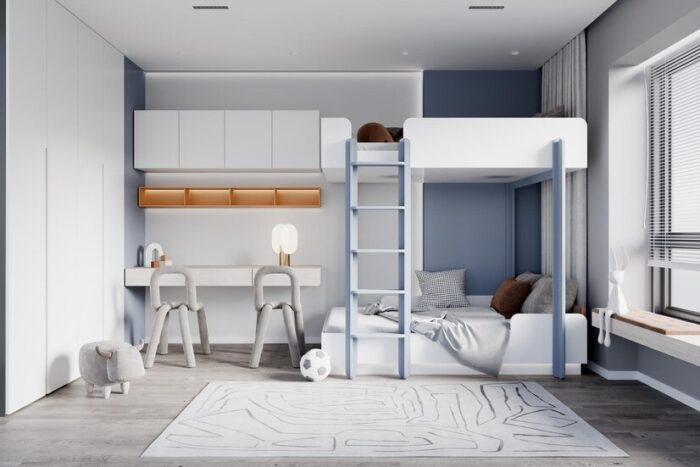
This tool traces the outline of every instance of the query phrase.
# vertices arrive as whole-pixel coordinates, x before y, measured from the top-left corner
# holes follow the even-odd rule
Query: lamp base
[[[279,265],[282,266],[290,266],[291,264],[290,258],[291,259],[290,255],[280,251],[279,256]]]

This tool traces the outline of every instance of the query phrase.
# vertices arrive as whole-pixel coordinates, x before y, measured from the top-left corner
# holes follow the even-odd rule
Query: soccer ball
[[[322,350],[318,349],[312,349],[302,356],[300,362],[300,371],[303,377],[307,380],[315,382],[323,380],[329,375],[331,368],[331,363],[329,355]]]

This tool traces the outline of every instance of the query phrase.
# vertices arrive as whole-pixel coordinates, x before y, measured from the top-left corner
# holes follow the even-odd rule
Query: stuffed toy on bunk
[[[607,307],[601,310],[600,323],[600,330],[598,338],[599,344],[603,344],[609,348],[611,344],[610,330],[611,332],[611,322],[612,316],[616,314],[623,315],[627,314],[629,310],[627,303],[622,290],[622,284],[624,280],[624,271],[628,265],[629,259],[623,246],[621,249],[622,263],[619,263],[614,249],[611,249],[610,257],[611,263],[611,270],[609,274],[609,280],[612,286],[608,304]]]

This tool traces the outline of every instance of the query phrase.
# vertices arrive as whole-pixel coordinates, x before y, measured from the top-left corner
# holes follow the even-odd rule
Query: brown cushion
[[[394,140],[391,134],[382,124],[373,122],[365,124],[358,129],[357,136],[357,141],[361,143],[363,142],[370,143],[392,143]]]
[[[513,278],[508,278],[501,283],[492,298],[491,307],[508,319],[519,312],[525,300],[530,292],[530,283],[517,280]]]

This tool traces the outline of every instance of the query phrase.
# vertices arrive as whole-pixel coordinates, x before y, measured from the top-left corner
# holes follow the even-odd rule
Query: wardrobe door
[[[104,176],[103,199],[104,284],[104,339],[124,340],[124,179],[124,57],[110,45],[103,41],[104,78],[102,91],[104,106],[104,117],[102,130],[104,147],[103,172]]]
[[[272,168],[272,111],[227,111],[225,118],[225,135],[226,169],[264,169],[268,170]]]
[[[273,138],[272,149],[274,169],[291,170],[319,170],[320,166],[319,150],[320,152],[320,120],[318,111],[273,111]]]
[[[180,111],[180,169],[224,169],[224,111]]]
[[[143,170],[164,169],[179,169],[179,111],[135,111],[134,116],[134,154],[135,168]]]
[[[6,136],[6,168],[5,187],[6,217],[5,221],[6,235],[6,270],[13,272],[5,276],[6,346],[5,367],[5,402],[5,412],[9,414],[44,396],[46,392],[46,235],[45,189],[46,165],[46,0],[7,1],[6,22],[13,26],[7,29]]]
[[[76,354],[81,344],[102,339],[103,335],[102,324],[103,287],[101,270],[103,261],[102,220],[103,215],[102,204],[102,130],[103,114],[102,83],[104,79],[102,49],[103,40],[93,30],[79,22],[78,32],[78,164],[73,182],[79,192],[76,213],[78,229],[76,233],[76,248],[73,254],[77,260],[77,275],[80,291],[74,298],[74,316],[79,322],[80,339],[76,339]]]
[[[78,89],[78,20],[54,1],[48,1],[47,6],[47,143],[48,150],[46,186],[47,218],[47,297],[46,304],[47,334],[47,377],[46,392],[50,392],[79,377],[76,343],[82,338],[85,324],[79,320],[80,315],[74,304],[75,298],[80,292],[77,282],[77,235],[79,231],[77,213],[77,187]]]

